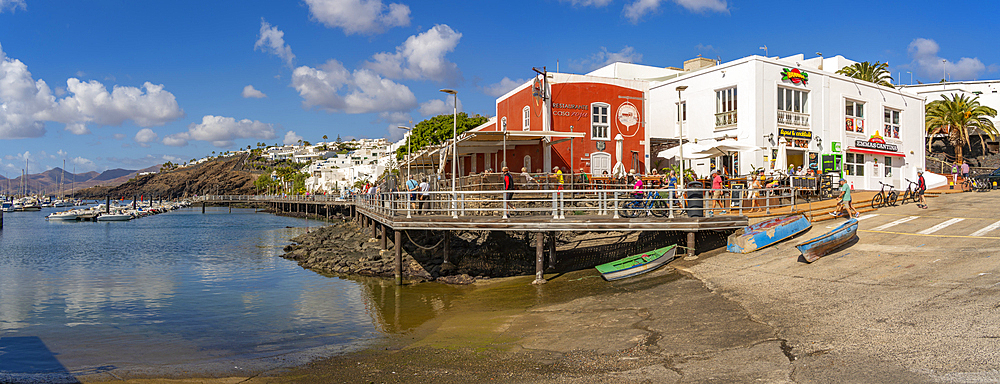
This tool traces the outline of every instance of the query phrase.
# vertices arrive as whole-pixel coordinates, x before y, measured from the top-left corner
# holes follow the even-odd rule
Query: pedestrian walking
[[[412,174],[406,182],[406,188],[408,192],[408,199],[409,209],[416,208],[417,202],[417,191],[419,187],[419,183],[414,179]]]
[[[556,184],[557,182],[556,188],[559,190],[563,190],[564,180],[563,174],[561,170],[560,170],[558,166],[554,166],[556,167],[553,167],[553,172],[556,176]]]
[[[928,207],[925,200],[926,183],[923,175],[923,171],[918,171],[918,179],[916,191],[918,198],[918,207],[923,209],[927,209]]]
[[[513,192],[508,192],[515,189],[514,177],[510,173],[508,167],[504,167],[502,168],[504,187],[505,192],[504,195],[504,205],[505,209],[514,209],[511,202],[513,199]]]
[[[425,177],[419,184],[419,189],[421,193],[419,197],[418,214],[422,212],[426,213],[430,208],[430,201],[429,203],[430,195],[430,185]]]
[[[963,179],[965,180],[969,179],[970,167],[967,161],[963,161],[962,165],[961,166],[961,170]]]
[[[845,209],[849,217],[858,217],[859,213],[854,208],[852,204],[851,190],[845,179],[840,179],[840,189],[842,193],[836,209],[832,212],[830,214],[835,217],[840,216]]]
[[[721,214],[727,214],[728,212],[726,209],[722,199],[723,179],[721,175],[719,170],[712,171],[712,192],[711,196],[712,200],[712,206],[710,209],[714,211],[716,205],[723,210]]]

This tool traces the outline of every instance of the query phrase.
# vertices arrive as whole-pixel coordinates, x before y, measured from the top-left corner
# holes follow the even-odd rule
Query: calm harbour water
[[[400,302],[447,302],[454,292],[439,285],[400,289],[381,279],[348,280],[318,275],[278,256],[289,239],[321,223],[237,209],[211,208],[203,215],[200,208],[189,208],[126,222],[48,222],[43,216],[53,211],[6,213],[0,236],[0,345],[0,372],[45,372],[46,368],[31,368],[29,362],[10,359],[15,339],[23,348],[47,351],[72,375],[115,373],[132,376],[243,375],[268,369],[301,364],[310,359],[363,347],[383,336],[411,329],[443,309],[443,304],[406,308],[407,316],[400,320]]]

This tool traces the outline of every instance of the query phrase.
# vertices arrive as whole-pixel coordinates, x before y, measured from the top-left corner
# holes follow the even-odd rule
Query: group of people
[[[405,184],[405,188],[409,192],[408,197],[411,209],[415,209],[417,214],[425,210],[425,205],[429,210],[430,206],[430,185],[426,179],[418,182],[411,175]]]

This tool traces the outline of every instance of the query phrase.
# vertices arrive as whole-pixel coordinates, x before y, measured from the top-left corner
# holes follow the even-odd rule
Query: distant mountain
[[[125,176],[134,175],[138,171],[133,170],[129,170],[123,169],[118,168],[105,171],[89,180],[98,181],[106,181],[116,179]]]

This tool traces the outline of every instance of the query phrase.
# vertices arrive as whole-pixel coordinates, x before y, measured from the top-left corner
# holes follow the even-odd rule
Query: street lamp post
[[[680,168],[680,176],[681,184],[684,185],[685,181],[684,156],[683,155],[683,127],[682,102],[681,93],[688,88],[688,86],[682,85],[675,88],[678,93],[678,103],[677,108],[679,127],[679,146]]]
[[[396,128],[402,129],[408,131],[406,139],[407,139],[407,155],[406,159],[407,163],[407,180],[411,179],[410,178],[410,155],[411,157],[410,150],[410,138],[412,134],[412,128],[404,126],[399,126]]]
[[[452,158],[452,195],[453,217],[457,218],[457,207],[455,199],[457,168],[457,91],[450,89],[442,89],[439,91],[453,95],[454,99],[453,129]]]

